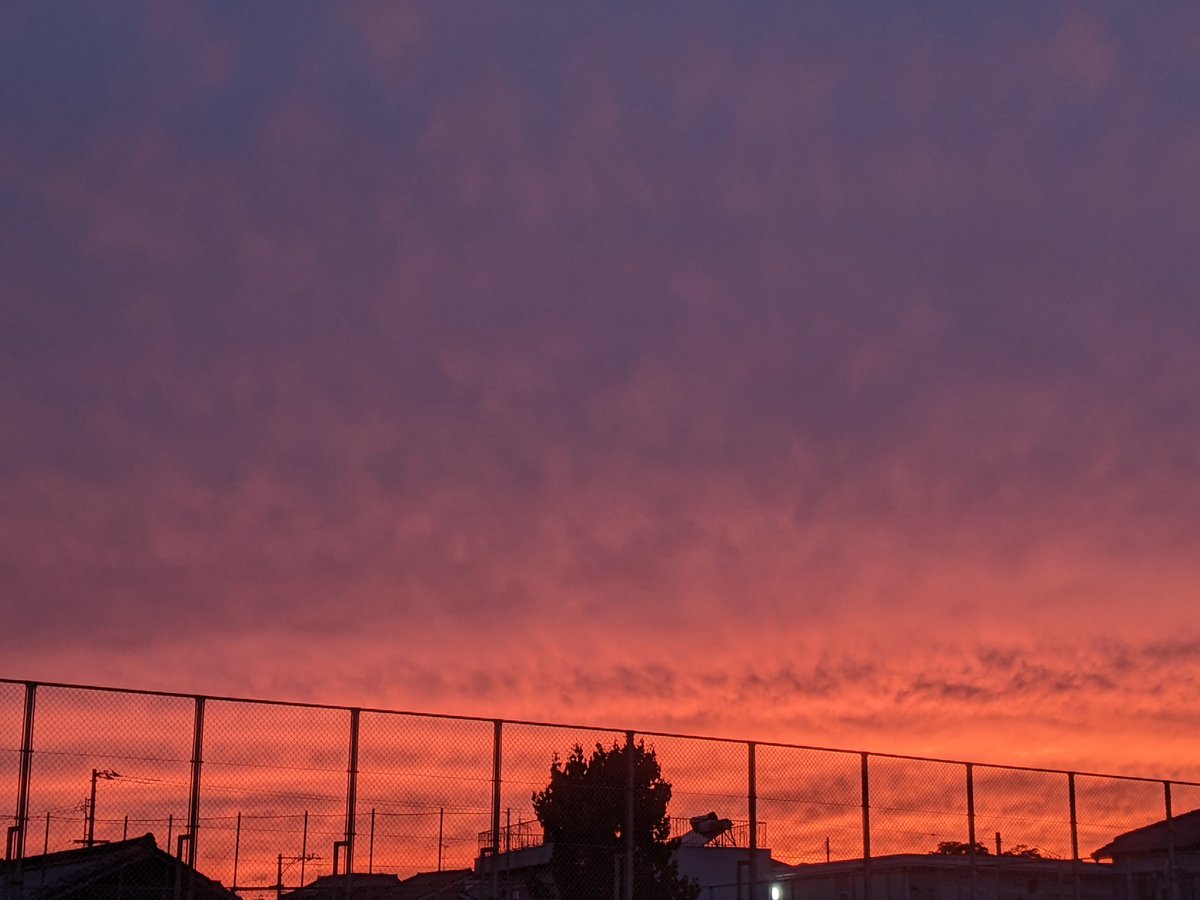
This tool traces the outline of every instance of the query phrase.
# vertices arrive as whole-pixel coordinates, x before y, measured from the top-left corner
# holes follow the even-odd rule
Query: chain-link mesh
[[[1173,814],[1181,815],[1191,811],[1200,810],[1200,785],[1175,783],[1171,785]]]
[[[1068,777],[1063,774],[976,766],[973,772],[976,819],[976,840],[987,854],[999,857],[1069,859],[1071,855],[1071,836]]]
[[[624,777],[581,780],[573,788],[581,818],[572,822],[556,816],[548,834],[538,817],[534,797],[550,786],[552,765],[570,766],[573,754],[588,763],[598,754],[607,758],[614,748],[624,748],[626,738],[623,733],[597,730],[506,724],[501,727],[501,780],[496,820],[478,835],[481,887],[487,896],[542,896],[546,890],[578,898],[609,896],[619,874],[611,864],[616,839],[612,828],[624,820]],[[494,829],[499,842],[492,841]]]
[[[50,852],[98,845],[151,833],[157,846],[168,851],[175,837],[186,829],[193,712],[192,701],[183,698],[39,686],[36,696],[35,742],[29,790],[29,826],[26,836],[26,852]]]
[[[744,847],[749,845],[748,774],[748,746],[744,743],[710,741],[685,738],[665,738],[649,736],[643,739],[655,752],[667,779],[672,785],[670,814],[673,820],[673,836],[681,836],[690,830],[689,819],[714,812],[718,818],[729,818],[733,824],[729,837]],[[760,816],[759,844],[763,838]]]
[[[21,785],[27,685],[0,680],[0,811],[11,811],[6,857],[14,857],[23,835],[24,858],[4,862],[0,898],[31,898],[96,861],[129,859],[76,897],[272,897],[335,875],[340,894],[397,888],[403,878],[440,879],[454,895],[486,900],[611,900],[633,896],[693,900],[782,900],[786,898],[939,896],[1091,900],[1132,900],[1136,897],[1194,900],[1200,893],[1191,812],[1200,808],[1200,785],[962,763],[671,735],[637,734],[609,730],[46,685],[37,685],[28,781]],[[22,785],[29,804],[23,831],[17,812]]]
[[[678,876],[703,883],[707,900],[731,900],[744,895],[751,877],[749,847],[767,847],[769,834],[759,810],[751,817],[749,792],[750,748],[746,743],[676,738],[647,737],[645,742],[655,750],[665,778],[672,784],[671,803],[672,836],[679,839],[682,845],[678,851]],[[703,817],[728,825],[708,843],[697,845],[692,821]],[[755,861],[763,864],[760,879],[767,877],[764,853],[755,853]],[[697,820],[699,827],[710,827]]]
[[[760,745],[757,750],[758,819],[769,824],[768,845],[774,858],[791,864],[824,862],[861,857],[862,850],[861,764],[858,754]]]
[[[478,852],[478,834],[489,826],[492,794],[493,730],[492,723],[365,712],[361,718],[355,862],[359,871],[395,873],[403,878],[422,872],[470,869]]]
[[[264,704],[211,701],[206,708],[198,866],[245,896],[266,896],[268,892],[297,887],[316,876],[332,872],[336,842],[344,840],[350,737],[350,713],[344,710]]]
[[[1076,787],[1079,845],[1081,856],[1088,857],[1111,842],[1115,836],[1139,826],[1162,820],[1165,815],[1164,791],[1161,783],[1091,776],[1077,776]]]
[[[17,804],[21,744],[22,746],[25,690],[23,685],[12,683],[0,683],[0,816],[12,810],[15,823]]]
[[[869,760],[870,849],[873,856],[935,852],[945,842],[964,842],[967,837],[967,820],[965,800],[965,775],[962,765],[873,756]]]

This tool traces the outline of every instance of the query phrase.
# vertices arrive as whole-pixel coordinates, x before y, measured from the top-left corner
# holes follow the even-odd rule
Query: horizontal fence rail
[[[511,900],[889,900],[902,897],[1069,900],[1200,900],[1200,783],[605,727],[0,679],[0,812],[8,817],[0,899],[33,898],[87,870],[110,872],[78,896],[281,897],[316,882],[305,896],[424,896]]]

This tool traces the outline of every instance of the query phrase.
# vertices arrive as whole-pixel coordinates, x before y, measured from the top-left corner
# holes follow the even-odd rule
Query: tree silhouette
[[[1000,852],[1002,857],[1030,859],[1041,859],[1045,858],[1042,852],[1036,847],[1019,844]],[[971,851],[971,846],[968,842],[952,841],[943,841],[938,843],[935,854],[944,855],[967,856]],[[991,855],[989,850],[983,843],[975,842],[974,851],[976,855],[983,856]]]
[[[1001,856],[1031,859],[1040,859],[1045,858],[1039,848],[1027,846],[1022,844],[1017,844],[1008,849],[1003,850]]]
[[[965,856],[970,855],[972,848],[970,842],[950,841],[943,841],[938,843],[937,847],[936,854],[944,855]],[[977,842],[974,845],[974,851],[976,855],[991,855],[989,850],[983,843]]]
[[[588,756],[577,743],[565,761],[553,758],[548,787],[532,796],[534,810],[552,850],[550,868],[558,897],[573,900],[612,900],[619,859],[624,866],[628,748],[616,741],[610,749],[598,743]],[[641,900],[697,900],[699,885],[679,876],[669,832],[667,809],[672,786],[664,780],[654,750],[645,748],[644,741],[632,746],[634,767],[634,894]]]

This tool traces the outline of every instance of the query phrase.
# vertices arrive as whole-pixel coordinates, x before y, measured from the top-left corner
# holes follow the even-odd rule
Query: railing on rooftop
[[[546,842],[541,824],[537,820],[513,822],[509,825],[501,826],[498,845],[498,852],[513,852],[541,846]],[[493,842],[496,837],[490,829],[478,832],[478,856],[483,857],[493,854],[494,850]]]
[[[744,820],[733,820],[730,829],[720,832],[703,846],[747,848],[751,845],[749,822]],[[675,840],[682,839],[693,831],[691,817],[670,817],[670,839]],[[760,820],[757,824],[755,847],[767,848],[765,823]]]

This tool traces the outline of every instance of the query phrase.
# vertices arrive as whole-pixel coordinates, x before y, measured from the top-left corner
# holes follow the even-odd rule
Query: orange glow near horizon
[[[237,856],[239,886],[273,885],[279,854],[289,860],[290,881],[298,884],[300,856],[306,879],[330,872],[334,842],[344,837],[349,711],[208,700],[205,715],[198,866],[202,871],[231,885]],[[27,853],[78,847],[85,833],[87,790],[91,769],[113,769],[120,777],[98,783],[95,834],[99,841],[152,832],[162,848],[186,829],[190,768],[192,699],[42,687],[38,690]],[[363,712],[359,735],[356,869],[409,875],[438,868],[440,830],[442,868],[469,868],[479,853],[479,834],[491,830],[492,722]],[[756,748],[757,805],[764,843],[779,861],[795,863],[861,856],[861,775],[859,754],[766,745]],[[869,771],[873,855],[931,852],[939,842],[966,839],[965,770],[962,765],[872,756]],[[1006,846],[1032,845],[1051,857],[1070,857],[1067,779],[1061,774],[975,767],[976,832],[988,840],[999,831]],[[713,811],[741,822],[748,817],[747,745],[688,738],[647,736],[673,789],[669,814],[680,819]],[[623,733],[507,723],[502,730],[502,824],[535,822],[530,796],[545,785],[551,760],[574,746],[624,741]],[[1163,817],[1162,784],[1077,776],[1078,838],[1085,856],[1118,833]],[[0,787],[15,799],[18,755],[10,740],[0,743]],[[0,725],[20,725],[20,685],[3,685]],[[1200,804],[1200,785],[1175,785],[1172,797],[1177,814]]]

